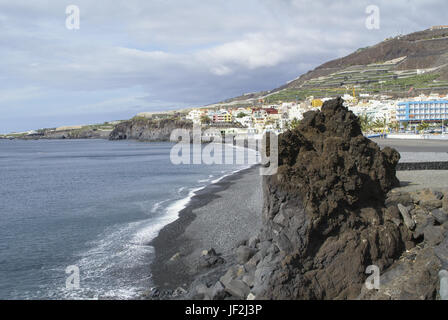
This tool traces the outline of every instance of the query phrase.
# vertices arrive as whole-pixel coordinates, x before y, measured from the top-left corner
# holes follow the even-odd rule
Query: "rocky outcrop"
[[[397,151],[387,147],[381,150],[378,145],[363,136],[356,116],[345,107],[341,98],[324,103],[321,111],[307,112],[298,128],[279,136],[279,167],[276,175],[264,177],[263,229],[257,239],[252,239],[243,247],[237,249],[238,264],[230,269],[219,281],[228,295],[239,298],[249,297],[259,299],[354,299],[360,297],[367,275],[366,270],[369,265],[376,265],[381,271],[388,270],[408,250],[412,249],[422,239],[414,237],[413,232],[404,222],[397,204],[406,205],[413,201],[410,195],[395,194],[386,200],[387,193],[400,183],[395,175],[395,169],[400,157]],[[214,299],[213,295],[209,292],[208,297]],[[432,204],[429,199],[425,205]]]
[[[169,141],[171,133],[174,129],[192,129],[193,125],[191,121],[168,119],[155,120],[143,118],[134,118],[128,121],[124,121],[116,125],[110,135],[110,140],[121,140],[132,139],[144,141]]]
[[[41,139],[108,139],[111,132],[110,130],[102,130],[90,129],[86,130],[81,129],[75,130],[53,131],[48,131],[43,134]]]
[[[412,236],[405,226],[398,226],[388,219],[384,205],[386,193],[399,183],[395,175],[395,167],[400,157],[397,151],[387,148],[380,150],[379,146],[363,136],[356,116],[345,108],[341,99],[325,102],[321,112],[308,112],[299,127],[282,135],[279,140],[279,168],[277,174],[265,178],[263,219],[266,228],[260,240],[270,242],[272,255],[263,258],[256,267],[253,292],[258,298],[277,299],[339,299],[356,298],[366,277],[365,271],[368,265],[376,265],[382,270],[390,266],[406,248],[406,244]]]
[[[439,299],[443,294],[439,285],[440,281],[439,276],[444,274],[448,268],[448,212],[443,209],[441,200],[448,199],[448,194],[433,190],[425,189],[417,192],[405,193],[393,190],[388,196],[388,211],[395,211],[400,210],[406,212],[407,217],[395,222],[405,224],[412,232],[413,241],[418,245],[403,253],[394,263],[391,267],[381,273],[379,290],[368,290],[364,287],[359,298],[364,299],[384,300],[389,299],[399,300],[416,299]]]
[[[112,130],[108,130],[92,128],[88,128],[74,129],[61,130],[49,129],[40,129],[37,133],[25,134],[15,137],[5,137],[11,139],[31,140],[48,139],[108,139],[110,134]]]
[[[448,299],[448,244],[448,211],[443,208],[443,204],[448,200],[448,193],[427,189],[409,193],[395,190],[387,193],[385,215],[385,220],[393,222],[401,231],[404,225],[412,235],[412,239],[404,243],[410,249],[405,251],[387,268],[380,270],[379,289],[369,289],[361,282],[360,293],[355,299],[374,300],[385,300]],[[257,298],[254,293],[257,289],[256,278],[267,274],[280,268],[276,263],[280,260],[275,257],[281,254],[280,248],[273,246],[273,240],[259,240],[264,237],[260,234],[241,244],[236,251],[238,264],[233,266],[213,285],[208,288],[204,285],[198,287],[202,297],[208,299],[252,299]],[[238,260],[239,252],[244,251],[247,247],[252,248],[255,253],[249,260]],[[427,210],[427,204],[433,202],[438,207],[432,210]],[[346,277],[343,273],[346,269],[341,265],[340,275],[337,279]],[[319,286],[324,289],[325,283],[320,282]],[[401,211],[406,212],[405,219]],[[215,288],[222,288],[218,292]],[[283,283],[285,287],[288,282]],[[247,292],[251,292],[244,297]]]

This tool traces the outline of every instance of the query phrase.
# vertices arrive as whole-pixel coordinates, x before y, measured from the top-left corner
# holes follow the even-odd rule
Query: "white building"
[[[288,111],[289,121],[291,121],[295,119],[299,120],[303,119],[303,113],[306,112],[306,111],[303,105],[301,105],[295,104],[291,106]]]
[[[201,122],[201,118],[204,114],[204,112],[199,109],[193,109],[187,114],[186,119],[190,120],[195,124],[200,124]]]
[[[246,115],[246,116],[238,118],[237,116],[236,118],[235,116],[234,121],[239,123],[244,126],[249,127],[252,125],[253,121],[251,116]]]

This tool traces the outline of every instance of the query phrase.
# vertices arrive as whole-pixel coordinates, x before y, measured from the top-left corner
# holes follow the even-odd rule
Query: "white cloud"
[[[272,89],[324,62],[347,54],[358,48],[374,44],[391,35],[423,29],[433,24],[444,24],[446,4],[444,0],[414,0],[379,1],[349,0],[342,2],[326,0],[315,1],[295,0],[215,0],[211,1],[189,0],[77,1],[81,14],[80,30],[72,31],[65,29],[65,6],[73,2],[56,0],[14,1],[0,0],[0,82],[4,96],[0,101],[3,119],[21,116],[16,112],[26,110],[31,117],[35,112],[83,112],[129,110],[206,104],[247,92]],[[367,30],[364,26],[366,5],[377,4],[381,10],[381,30]],[[61,104],[59,100],[64,95],[70,96],[70,103]]]

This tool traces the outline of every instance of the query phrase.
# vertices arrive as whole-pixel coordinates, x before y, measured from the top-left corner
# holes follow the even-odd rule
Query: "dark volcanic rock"
[[[206,250],[199,260],[198,265],[199,268],[210,268],[216,266],[216,265],[225,263],[225,260],[218,254],[216,252],[212,247],[210,250]]]
[[[386,147],[382,152],[377,144],[363,136],[356,116],[342,105],[342,98],[327,102],[322,108],[322,112],[313,111],[305,113],[304,118],[298,129],[284,133],[279,139],[279,168],[277,178],[279,184],[286,190],[296,191],[303,195],[304,201],[306,206],[310,205],[324,214],[331,214],[333,209],[342,204],[352,205],[360,201],[384,200],[387,192],[394,186],[398,186],[399,182],[395,174],[395,167],[401,157],[396,150]],[[326,201],[320,201],[325,197]]]
[[[429,189],[410,193],[390,189],[399,184],[394,173],[400,156],[394,149],[386,148],[382,150],[373,142],[363,136],[356,117],[342,105],[341,98],[324,103],[321,112],[308,112],[299,127],[279,136],[279,166],[277,174],[263,177],[264,206],[262,215],[263,228],[256,239],[239,248],[239,263],[245,265],[234,265],[219,280],[231,298],[264,299],[438,299],[439,270],[448,266],[448,223],[445,219],[447,195]],[[365,284],[367,266],[376,265],[380,271],[380,289],[368,290]]]
[[[242,264],[246,263],[255,253],[257,251],[253,249],[246,246],[239,246],[236,252],[236,258],[238,263]]]
[[[394,171],[400,157],[397,151],[388,147],[380,150],[379,146],[362,135],[357,117],[344,106],[341,98],[324,103],[321,112],[307,112],[298,128],[279,136],[279,163],[278,174],[264,178],[264,204],[263,215],[264,229],[260,235],[260,241],[272,241],[271,248],[266,250],[267,255],[257,264],[252,292],[260,299],[340,299],[357,297],[366,278],[366,267],[373,264],[383,270],[392,264],[405,249],[405,243],[413,237],[404,224],[393,220],[398,217],[395,211],[386,216],[384,203],[387,192],[399,183]]]
[[[115,126],[109,137],[110,140],[122,140],[131,139],[145,141],[170,141],[170,135],[174,129],[185,129],[190,130],[193,126],[192,122],[190,121],[167,119],[157,120],[141,118],[135,118],[130,120],[122,122]]]
[[[431,212],[432,216],[436,219],[438,223],[442,224],[448,221],[448,215],[444,210],[436,209]]]
[[[391,268],[381,275],[381,285],[379,290],[364,291],[362,299],[383,300],[421,300],[436,299],[439,286],[438,274],[441,267],[441,263],[434,251],[433,247],[421,247],[417,246],[407,253],[402,256]]]
[[[246,298],[250,292],[250,289],[248,285],[241,280],[231,280],[230,282],[226,284],[225,288],[226,292],[227,292],[233,296],[240,299],[246,299]]]

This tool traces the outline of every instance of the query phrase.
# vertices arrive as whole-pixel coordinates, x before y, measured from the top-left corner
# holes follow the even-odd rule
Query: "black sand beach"
[[[235,247],[244,240],[248,239],[259,231],[261,224],[262,194],[261,184],[262,178],[259,174],[258,167],[252,167],[225,178],[217,183],[213,184],[198,192],[191,200],[188,206],[180,212],[179,219],[163,228],[155,239],[150,243],[155,249],[156,257],[151,266],[154,286],[161,290],[173,290],[180,287],[186,289],[199,283],[204,283],[216,281],[227,267],[233,263]],[[214,248],[226,262],[211,269],[198,268],[198,262],[203,250]]]

